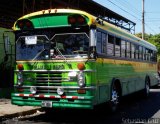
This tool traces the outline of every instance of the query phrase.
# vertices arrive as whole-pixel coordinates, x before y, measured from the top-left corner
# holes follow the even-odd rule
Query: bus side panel
[[[137,62],[133,61],[121,60],[110,59],[98,58],[97,61],[97,79],[99,94],[99,101],[100,103],[106,101],[108,101],[110,98],[110,93],[111,85],[113,78],[119,79],[121,83],[122,91],[122,95],[126,95],[144,89],[145,85],[145,79],[147,75],[150,75],[151,84],[152,82],[154,83],[150,85],[156,84],[156,81],[154,75],[155,71],[155,67],[153,67],[157,65],[148,66],[148,63]]]
[[[96,78],[97,76],[97,89],[98,93],[97,91],[98,96],[97,101],[98,99],[98,103],[102,103],[108,101],[110,98],[110,92],[111,78],[109,76],[110,70],[108,68],[111,66],[106,64],[105,64],[103,59],[99,58],[98,58],[96,62],[96,67],[97,73]]]

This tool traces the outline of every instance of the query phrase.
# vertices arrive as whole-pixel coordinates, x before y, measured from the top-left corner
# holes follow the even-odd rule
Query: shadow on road
[[[149,119],[151,118],[159,111],[160,107],[160,92],[151,92],[151,93],[148,99],[142,98],[142,96],[138,93],[134,93],[136,94],[125,96],[122,100],[119,109],[116,113],[110,113],[105,105],[98,106],[93,110],[71,110],[73,109],[67,110],[56,110],[52,112],[41,114],[40,115],[29,118],[27,120],[34,122],[45,122],[55,124],[84,124],[88,123],[97,124],[102,124],[106,123],[113,124],[120,124],[124,123],[125,120],[130,119]]]

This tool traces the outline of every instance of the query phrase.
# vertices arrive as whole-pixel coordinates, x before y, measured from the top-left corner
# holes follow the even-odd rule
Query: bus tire
[[[150,80],[148,76],[147,76],[145,80],[145,89],[144,87],[143,94],[144,98],[148,98],[150,93]]]
[[[109,103],[109,108],[112,113],[117,111],[120,101],[121,93],[121,88],[120,81],[118,80],[116,81],[113,83],[112,82],[111,89],[111,95]]]

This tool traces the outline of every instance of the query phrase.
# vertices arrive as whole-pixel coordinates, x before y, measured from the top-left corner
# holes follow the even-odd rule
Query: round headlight
[[[63,95],[64,93],[64,89],[62,88],[57,88],[57,91],[58,95]]]
[[[18,86],[22,86],[23,83],[19,80],[18,80],[17,84]]]
[[[85,85],[85,77],[83,72],[79,72],[78,77],[78,83],[79,87],[84,87]]]
[[[85,85],[84,81],[85,80],[82,79],[78,80],[78,83],[80,87],[84,87]]]
[[[22,79],[23,78],[21,73],[18,73],[17,76],[18,80]]]
[[[22,86],[23,84],[23,76],[21,72],[20,71],[17,75],[17,84],[18,86]]]
[[[30,91],[32,94],[36,94],[37,90],[36,87],[30,87]]]

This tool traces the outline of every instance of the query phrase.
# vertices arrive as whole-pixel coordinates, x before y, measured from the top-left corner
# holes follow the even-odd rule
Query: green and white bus
[[[14,25],[13,28],[16,40],[16,61],[14,79],[14,91],[12,94],[12,104],[23,106],[37,106],[53,108],[76,108],[93,109],[95,106],[106,102],[110,103],[112,111],[116,110],[120,97],[142,90],[145,96],[148,96],[150,87],[158,84],[156,77],[157,73],[157,58],[156,56],[157,50],[155,46],[133,35],[86,12],[78,10],[68,9],[51,9],[36,12],[26,15],[17,20]]]

